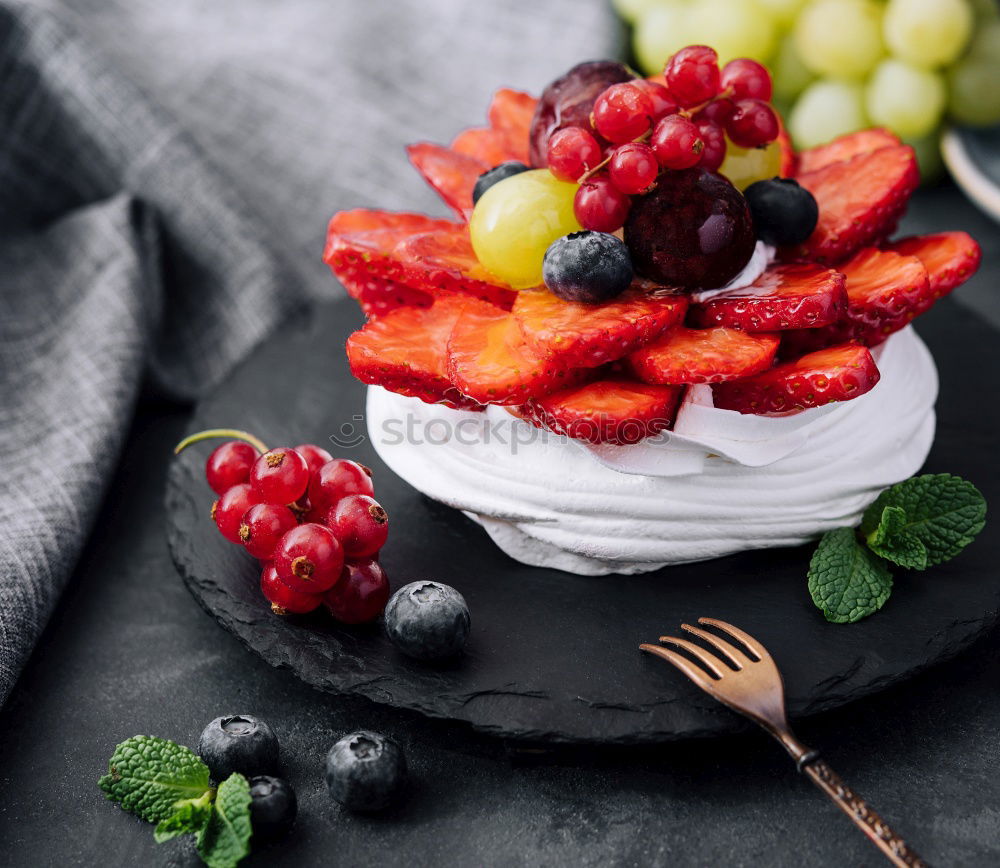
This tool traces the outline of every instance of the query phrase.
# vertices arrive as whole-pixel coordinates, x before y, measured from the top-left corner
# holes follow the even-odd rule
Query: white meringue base
[[[882,377],[871,392],[857,399],[781,417],[759,417],[713,408],[710,387],[689,388],[673,430],[630,447],[594,446],[534,428],[497,406],[480,413],[453,410],[369,387],[366,422],[376,450],[389,467],[425,495],[461,510],[482,525],[500,549],[520,562],[585,575],[648,572],[666,565],[710,559],[746,550],[802,544],[831,528],[856,523],[866,506],[886,487],[912,475],[921,468],[934,438],[937,374],[931,354],[912,329],[907,327],[875,351]]]

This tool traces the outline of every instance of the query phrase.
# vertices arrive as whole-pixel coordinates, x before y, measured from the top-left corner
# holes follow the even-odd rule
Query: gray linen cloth
[[[415,140],[447,141],[462,127],[482,123],[490,93],[501,84],[536,91],[579,59],[611,54],[621,45],[606,4],[587,0],[336,0],[216,0],[72,0],[28,3],[0,0],[0,443],[0,701],[7,696],[69,577],[103,500],[135,405],[144,389],[179,400],[196,400],[295,307],[341,291],[319,260],[326,221],[335,210],[362,205],[446,213],[406,162],[402,145]]]

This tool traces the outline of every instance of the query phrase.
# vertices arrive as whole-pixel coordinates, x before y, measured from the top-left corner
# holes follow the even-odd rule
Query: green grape
[[[799,98],[789,118],[788,128],[796,147],[802,149],[817,146],[839,136],[865,128],[869,125],[864,106],[864,90],[861,85],[833,80],[820,80],[809,86]]]
[[[930,134],[938,125],[945,106],[946,90],[941,78],[933,72],[919,68],[900,60],[888,59],[878,65],[866,89],[866,111],[871,121],[875,124],[888,127],[901,136],[918,138]]]
[[[988,126],[1000,122],[1000,58],[988,59],[981,56],[970,56],[952,67],[948,73],[949,111],[952,118],[960,123],[976,126]]]
[[[772,20],[751,0],[699,0],[687,11],[685,28],[689,43],[710,45],[716,50],[721,64],[737,57],[750,57],[765,63],[770,59],[776,46],[777,30]]]
[[[973,20],[972,12],[966,0],[889,0],[883,20],[884,41],[894,55],[915,65],[927,68],[933,68],[951,63],[958,58],[970,37]]]
[[[770,15],[775,22],[782,27],[786,27],[794,23],[796,17],[808,0],[756,0],[757,4],[765,14]]]
[[[651,75],[661,73],[668,58],[677,51],[689,44],[685,34],[686,4],[674,1],[657,5],[647,9],[636,21],[633,39],[633,49],[641,69],[647,74]]]
[[[790,36],[785,36],[780,43],[775,57],[771,65],[774,93],[775,97],[780,100],[794,100],[816,77],[802,61],[797,50],[794,38]]]
[[[539,169],[510,176],[487,189],[475,206],[469,225],[472,246],[481,264],[494,275],[518,290],[541,285],[543,259],[548,246],[558,238],[582,228],[575,217],[573,205],[578,184],[558,180],[546,169]]]
[[[781,148],[777,140],[762,148],[745,149],[737,146],[727,139],[727,147],[726,156],[718,171],[727,178],[735,187],[741,191],[756,181],[773,178],[779,175],[781,164]]]
[[[988,21],[979,26],[969,46],[966,58],[974,58],[991,61],[1000,65],[1000,21]]]
[[[814,0],[799,16],[794,33],[799,56],[810,69],[820,75],[844,79],[863,79],[873,69],[884,53],[881,29],[881,7],[871,0]]]
[[[918,163],[922,180],[926,182],[934,181],[942,176],[944,166],[940,149],[940,133],[936,130],[929,135],[918,138],[903,137],[903,141],[914,149]]]
[[[631,24],[636,24],[637,20],[660,2],[660,0],[612,0],[612,4],[618,14],[627,22]]]

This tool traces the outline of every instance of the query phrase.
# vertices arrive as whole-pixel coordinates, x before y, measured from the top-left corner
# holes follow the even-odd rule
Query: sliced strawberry
[[[449,147],[456,152],[479,160],[491,168],[504,162],[518,158],[506,148],[503,136],[496,130],[486,127],[480,127],[467,129],[458,134]]]
[[[904,238],[889,245],[889,249],[906,256],[915,256],[920,259],[927,271],[931,291],[937,299],[947,294],[970,278],[978,270],[982,255],[980,247],[976,241],[965,232],[956,231]]]
[[[867,346],[875,346],[930,308],[936,297],[929,285],[927,272],[920,260],[914,256],[905,256],[895,252],[866,248],[839,267],[846,277],[848,302],[847,310],[839,321],[820,329],[812,329],[786,335],[783,345],[783,355],[808,351],[855,340]]]
[[[779,176],[783,178],[794,177],[797,171],[798,163],[798,156],[795,151],[790,137],[783,124],[781,124],[777,140],[780,148],[781,158],[779,169]]]
[[[664,338],[628,356],[627,362],[632,372],[644,382],[659,384],[699,384],[720,382],[752,375],[771,367],[780,341],[779,337],[772,335],[752,335],[739,330],[720,327],[704,329],[690,329],[681,327],[670,331]]]
[[[650,289],[650,284],[637,282],[615,301],[597,305],[564,301],[545,289],[521,291],[515,300],[513,314],[527,343],[537,354],[557,361],[566,367],[595,367],[618,359],[658,338],[663,332],[682,320],[688,303],[686,297],[666,288]]]
[[[352,374],[363,382],[382,386],[395,393],[418,398],[429,403],[444,403],[450,406],[471,409],[479,408],[479,404],[467,398],[453,386],[447,375],[447,340],[465,305],[482,303],[453,296],[437,300],[431,308],[402,307],[370,321],[348,338],[346,349]]]
[[[411,162],[430,185],[461,218],[467,219],[473,208],[472,194],[477,178],[491,166],[476,158],[465,155],[443,146],[430,143],[420,143],[407,146],[407,152]]]
[[[871,128],[841,136],[826,144],[804,150],[798,154],[798,175],[818,170],[834,163],[847,161],[860,154],[868,154],[886,147],[900,146],[900,139],[884,128]]]
[[[652,385],[621,378],[603,380],[558,392],[543,398],[533,399],[520,408],[522,417],[539,427],[564,435],[594,443],[633,444],[671,427],[684,389],[678,386]]]
[[[499,283],[479,263],[470,244],[467,225],[417,214],[397,213],[359,209],[337,213],[330,222],[324,259],[338,277],[353,285],[364,285],[372,278],[400,283],[436,297],[456,292],[482,299],[509,309],[517,293]]]
[[[797,180],[815,196],[820,211],[816,229],[805,244],[782,250],[783,258],[811,260],[834,264],[848,257],[862,247],[880,241],[890,232],[905,209],[910,196],[919,184],[919,173],[913,150],[908,146],[894,146],[859,154],[846,161],[836,162],[814,171],[801,173]]]
[[[880,379],[879,371],[869,350],[865,347],[852,344],[844,344],[808,354],[753,377],[717,384],[712,387],[715,406],[747,414],[764,415],[786,413],[820,406],[833,402],[850,400],[870,391]]]
[[[508,159],[513,159],[527,164],[529,157],[529,131],[537,103],[537,99],[529,94],[511,89],[503,88],[495,92],[488,111],[488,118],[491,128],[497,131],[502,137],[506,151],[511,155]]]
[[[694,325],[706,327],[719,325],[753,332],[818,327],[837,321],[846,307],[845,279],[838,271],[809,263],[771,265],[752,285],[713,296],[703,302],[692,305],[689,318]]]
[[[448,342],[449,376],[462,392],[481,403],[518,404],[532,398],[578,384],[589,376],[589,372],[581,369],[573,370],[536,354],[527,344],[513,316],[489,304],[478,302],[469,302],[456,324]]]
[[[357,300],[365,314],[371,316],[383,315],[399,307],[405,306],[426,308],[431,306],[434,300],[433,296],[421,290],[413,289],[403,284],[389,280],[368,276],[358,280],[340,278],[349,295]]]

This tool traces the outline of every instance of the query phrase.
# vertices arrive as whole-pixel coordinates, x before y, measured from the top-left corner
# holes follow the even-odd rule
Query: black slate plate
[[[586,578],[517,564],[494,547],[484,532],[458,512],[427,500],[385,468],[366,442],[349,453],[374,469],[378,496],[392,517],[390,540],[381,557],[395,588],[415,579],[435,578],[459,587],[471,605],[473,632],[465,658],[444,668],[428,668],[399,656],[376,627],[344,629],[318,616],[284,619],[272,615],[259,593],[257,566],[242,550],[222,540],[207,516],[213,496],[202,477],[206,448],[189,450],[173,463],[168,484],[169,542],[176,565],[200,604],[261,657],[324,691],[358,693],[378,702],[458,720],[502,737],[546,741],[640,743],[713,735],[742,729],[742,719],[708,699],[666,664],[637,652],[638,643],[677,629],[680,621],[709,616],[732,621],[763,641],[785,674],[790,714],[795,717],[830,709],[891,685],[961,650],[996,622],[1000,608],[1000,539],[988,528],[960,558],[928,572],[897,576],[895,593],[883,611],[856,625],[827,625],[808,597],[805,576],[811,548],[753,552],[642,576]],[[191,430],[228,425],[253,431],[271,445],[324,442],[345,424],[357,426],[364,408],[364,388],[350,377],[343,355],[343,340],[361,317],[347,301],[320,309],[310,320],[291,324],[256,351],[196,412]],[[926,470],[952,472],[973,480],[993,503],[1000,503],[1000,476],[996,459],[1000,406],[979,390],[993,387],[998,334],[952,301],[945,301],[920,326],[935,354],[942,380],[937,439]]]

